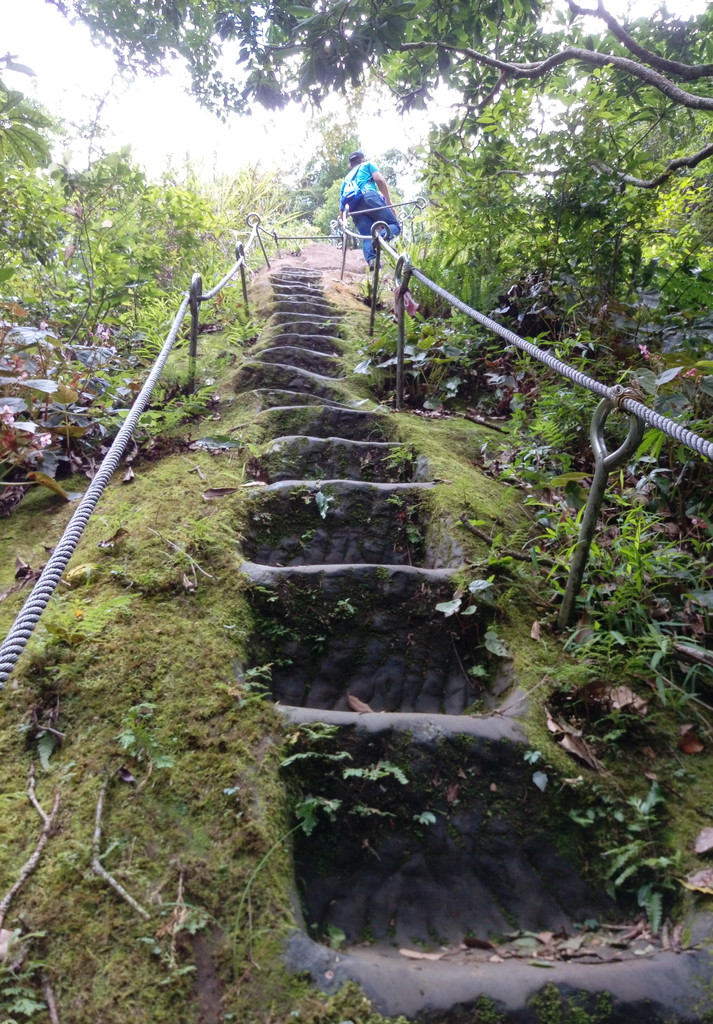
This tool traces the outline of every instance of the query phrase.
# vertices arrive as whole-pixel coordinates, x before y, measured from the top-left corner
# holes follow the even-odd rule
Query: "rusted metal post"
[[[191,323],[189,341],[189,387],[192,392],[195,388],[196,364],[200,305],[202,293],[202,276],[198,273],[193,273],[189,294],[189,307],[191,315]]]
[[[240,270],[242,290],[246,314],[249,310],[246,273],[245,254],[243,243],[237,242],[235,249],[235,256],[236,262],[240,261]]]
[[[557,623],[557,629],[562,630],[571,622],[574,612],[576,599],[579,594],[587,562],[610,472],[634,454],[640,443],[644,432],[644,422],[637,416],[629,414],[630,423],[627,437],[619,448],[613,453],[608,452],[603,434],[605,422],[611,411],[617,406],[609,399],[603,399],[596,408],[590,425],[590,438],[595,460],[595,470],[582,519],[579,538],[574,550],[568,579]]]
[[[380,240],[381,236],[381,232],[384,228],[388,232],[388,226],[382,221],[377,221],[372,224],[371,231],[375,254],[374,271],[373,279],[371,285],[371,307],[370,314],[369,335],[373,337],[375,325],[376,310],[378,299],[378,290],[380,273],[381,253]]]
[[[247,225],[255,230],[267,267],[270,268],[270,262],[262,239],[260,226],[261,220],[259,214],[252,212],[246,216]]]
[[[340,220],[340,225],[342,233],[342,263],[341,268],[340,281],[343,280],[345,268],[346,256],[348,245],[348,236],[346,232],[346,220],[349,209],[347,205],[343,214]]]
[[[405,253],[399,257],[395,270],[397,306],[397,361],[396,384],[396,406],[397,412],[402,408],[404,393],[404,362],[405,340],[405,297],[412,271],[409,258]]]

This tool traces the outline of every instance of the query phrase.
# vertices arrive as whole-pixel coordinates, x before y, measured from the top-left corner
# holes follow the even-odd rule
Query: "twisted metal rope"
[[[713,444],[686,428],[632,398],[619,399],[618,392],[570,366],[551,354],[539,348],[468,305],[439,286],[414,266],[412,272],[413,276],[456,308],[502,338],[575,383],[602,397],[618,402],[620,407],[700,454],[713,460]]]
[[[141,414],[146,409],[156,384],[175,342],[189,303],[187,295],[183,300],[170,329],[161,351],[140,392],[70,521],[60,541],[45,566],[32,591],[0,648],[0,690],[8,678],[59,582],[93,511],[103,491],[119,464]]]

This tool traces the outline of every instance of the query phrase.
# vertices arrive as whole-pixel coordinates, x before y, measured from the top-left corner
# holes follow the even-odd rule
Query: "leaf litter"
[[[508,933],[496,940],[486,940],[466,935],[458,945],[440,947],[439,951],[427,951],[404,948],[399,949],[399,954],[407,959],[437,961],[466,965],[477,963],[502,963],[511,959],[528,961],[531,966],[551,969],[557,963],[574,961],[587,964],[624,961],[649,956],[663,950],[681,953],[684,949],[681,944],[681,925],[672,928],[667,922],[658,933],[653,933],[643,917],[631,924],[613,924],[589,927],[570,933],[565,930],[535,932],[526,930]]]

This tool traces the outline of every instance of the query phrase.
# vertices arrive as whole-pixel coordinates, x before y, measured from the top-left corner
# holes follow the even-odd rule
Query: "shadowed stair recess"
[[[330,992],[349,978],[359,982],[381,1013],[454,1023],[479,1021],[484,998],[500,1021],[537,1022],[537,996],[548,983],[565,996],[576,994],[587,1020],[649,1024],[697,1020],[709,954],[660,951],[622,962],[603,953],[598,963],[533,961],[495,957],[489,939],[511,933],[573,932],[588,918],[616,920],[616,906],[584,882],[579,865],[559,853],[556,801],[534,787],[517,716],[525,704],[483,650],[486,613],[447,617],[435,611],[437,603],[451,600],[462,558],[458,543],[429,518],[428,494],[444,484],[432,481],[427,462],[396,440],[387,410],[357,404],[350,394],[340,356],[341,313],[322,294],[322,275],[298,257],[284,257],[270,271],[274,312],[235,384],[252,395],[264,443],[258,462],[264,487],[254,489],[242,549],[257,623],[253,664],[272,666],[272,697],[298,734],[314,740],[289,766],[302,802],[295,810],[310,825],[295,840],[295,876],[304,924],[288,941],[287,962]],[[458,947],[465,937],[471,944],[464,954],[444,958],[441,946]]]

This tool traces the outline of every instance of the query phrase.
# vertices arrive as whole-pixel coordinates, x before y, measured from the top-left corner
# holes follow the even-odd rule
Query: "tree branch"
[[[49,977],[45,974],[42,981],[43,993],[46,1003],[51,1024],[60,1024],[55,997]]]
[[[693,81],[713,75],[713,65],[709,64],[699,65],[690,65],[666,59],[638,44],[627,32],[624,28],[605,8],[602,2],[598,0],[597,8],[593,10],[582,8],[573,0],[568,0],[569,8],[576,14],[597,17],[604,21],[612,34],[633,54],[661,72],[677,75],[685,81]]]
[[[686,157],[675,158],[669,162],[664,170],[654,177],[649,179],[641,179],[626,173],[617,171],[602,161],[596,160],[592,161],[592,166],[597,172],[615,175],[622,181],[644,189],[653,189],[665,182],[675,171],[684,167],[694,167],[703,161],[713,156],[713,144],[712,142],[696,153]]]
[[[435,48],[465,56],[482,66],[498,70],[505,79],[538,79],[561,65],[577,60],[595,67],[609,67],[637,78],[646,84],[656,89],[677,104],[692,109],[713,111],[713,97],[699,96],[681,89],[662,74],[629,58],[571,46],[540,61],[525,63],[515,63],[502,61],[473,49],[439,42],[421,42],[417,43],[404,43],[397,47],[398,51],[405,52],[430,48]]]
[[[93,855],[91,863],[92,870],[109,885],[145,920],[150,919],[150,915],[127,891],[113,876],[109,874],[100,862],[101,826],[101,820],[103,812],[103,805],[107,789],[106,781],[101,788],[95,816],[95,829],[93,839]]]
[[[56,790],[52,811],[48,815],[43,809],[35,796],[34,764],[31,763],[29,771],[27,792],[29,800],[43,821],[43,827],[38,841],[34,851],[21,870],[18,879],[0,902],[0,929],[1,929],[12,901],[27,880],[37,867],[44,849],[48,841],[58,813],[60,797],[60,791]]]

